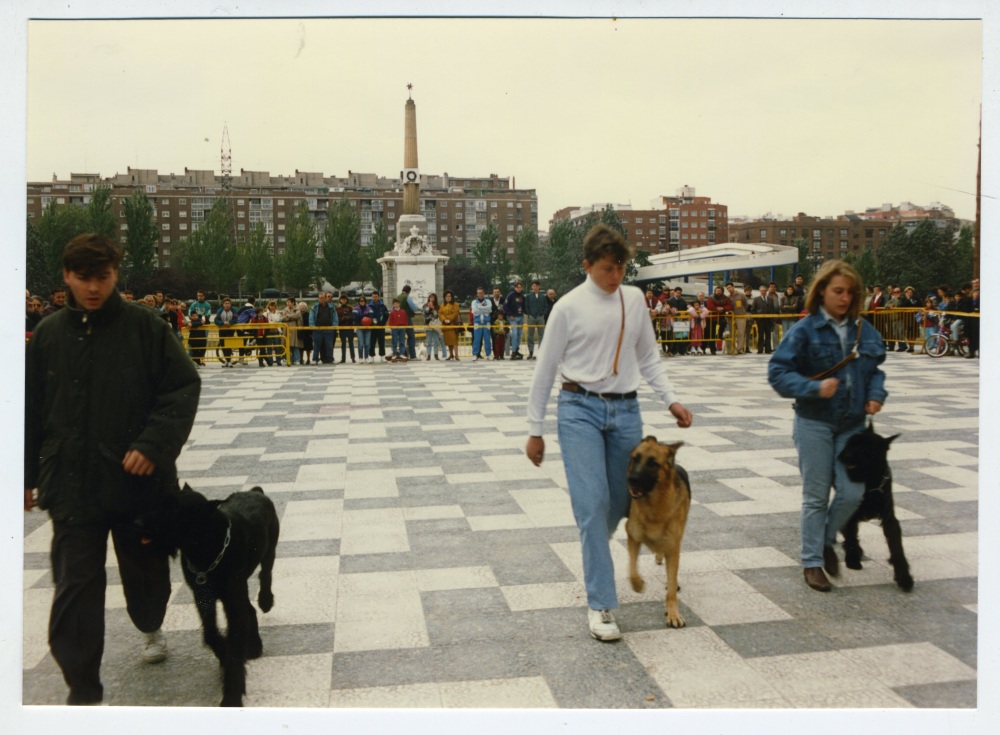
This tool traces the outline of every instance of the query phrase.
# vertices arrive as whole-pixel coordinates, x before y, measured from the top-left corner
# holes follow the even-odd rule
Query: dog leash
[[[851,362],[859,356],[859,347],[861,336],[863,317],[859,315],[857,323],[856,335],[856,339],[850,354],[830,368],[810,377],[810,380],[822,380],[832,375]]]
[[[191,563],[189,559],[185,559],[188,569],[191,573],[195,575],[195,583],[198,585],[205,585],[207,582],[207,575],[215,569],[221,561],[230,542],[231,536],[231,521],[229,521],[227,527],[226,535],[224,540],[222,549],[207,570],[203,572],[198,571]]]

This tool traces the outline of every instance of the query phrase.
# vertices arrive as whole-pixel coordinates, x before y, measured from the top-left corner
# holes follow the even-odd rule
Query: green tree
[[[620,216],[609,202],[602,211],[599,218],[600,223],[604,224],[616,231],[628,242],[627,234]],[[586,231],[590,229],[591,224],[583,234],[585,235]]]
[[[35,229],[40,242],[42,258],[44,266],[46,289],[62,284],[62,253],[67,243],[77,235],[90,231],[90,219],[86,208],[75,205],[64,205],[58,208],[53,200],[49,202],[39,219]]]
[[[466,301],[474,297],[478,288],[482,287],[488,291],[489,284],[484,274],[467,258],[463,256],[454,256],[444,267],[444,279],[445,287],[453,292],[456,301]],[[463,317],[463,322],[469,321],[466,313]]]
[[[943,283],[949,283],[954,274],[955,240],[953,230],[940,228],[931,220],[923,220],[909,231],[901,224],[894,225],[875,253],[878,276],[883,282],[914,286],[919,293],[924,293]]]
[[[277,279],[285,289],[301,293],[312,285],[316,276],[318,235],[316,225],[305,202],[301,201],[296,208],[287,226],[285,251],[276,260],[275,267]]]
[[[394,238],[390,236],[383,219],[379,219],[374,222],[368,247],[362,248],[361,257],[361,278],[371,283],[376,290],[381,291],[383,286],[383,271],[378,259],[382,258],[387,252],[393,249],[395,243]]]
[[[360,239],[360,218],[354,205],[346,199],[341,199],[329,211],[328,220],[321,239],[322,256],[318,266],[324,277],[335,287],[339,289],[354,280],[361,268],[362,262]]]
[[[568,219],[563,219],[553,224],[549,234],[549,242],[542,259],[546,287],[555,289],[558,295],[564,294],[584,281],[586,276],[582,266],[583,254],[582,244],[583,230]]]
[[[126,226],[123,264],[127,282],[134,278],[147,279],[156,268],[156,246],[159,240],[159,235],[156,223],[153,218],[153,206],[144,191],[137,190],[123,202]]]
[[[797,238],[792,244],[798,249],[798,273],[802,275],[805,283],[809,283],[815,271],[815,268],[809,254],[809,241],[804,238]]]
[[[878,272],[874,250],[870,247],[863,247],[854,265],[865,285],[872,285],[878,281]]]
[[[499,285],[502,293],[506,296],[511,287],[511,281],[514,270],[514,266],[511,261],[507,247],[505,243],[498,242],[495,249],[494,262],[495,266],[494,275],[495,280],[493,285]]]
[[[496,268],[496,258],[499,238],[497,228],[493,222],[489,222],[486,228],[480,232],[478,239],[473,247],[472,258],[474,264],[488,280],[489,286],[496,282],[497,273]]]
[[[529,283],[537,275],[539,268],[538,235],[534,227],[524,226],[515,236],[515,273],[523,283]]]
[[[974,267],[974,251],[973,228],[969,226],[963,226],[953,246],[953,256],[951,260],[952,268],[947,281],[955,287],[972,280]]]
[[[233,218],[226,199],[218,198],[199,227],[184,244],[181,260],[184,269],[191,273],[201,276],[209,290],[219,293],[224,293],[237,283],[239,275],[237,246],[233,234]]]
[[[240,269],[244,277],[247,291],[259,295],[261,291],[273,283],[274,260],[271,253],[272,241],[263,223],[257,222],[250,230],[247,238],[239,243],[240,259],[239,257]]]
[[[32,294],[45,296],[49,293],[51,286],[51,275],[47,267],[45,253],[42,239],[32,221],[28,219],[26,223],[26,287]]]
[[[634,284],[640,267],[644,267],[650,265],[649,257],[651,252],[640,249],[635,251],[634,256],[628,263],[626,267],[626,273],[623,281],[628,284]]]
[[[92,192],[90,201],[87,206],[88,224],[88,231],[103,234],[115,242],[119,242],[117,220],[112,209],[111,198],[111,187],[100,183]]]

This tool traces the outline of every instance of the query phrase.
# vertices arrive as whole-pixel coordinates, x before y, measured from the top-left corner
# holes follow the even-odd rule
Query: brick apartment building
[[[712,202],[710,197],[696,197],[694,187],[683,186],[675,196],[661,196],[651,209],[637,210],[628,205],[612,205],[622,221],[629,242],[634,248],[656,253],[684,250],[729,241],[728,206]],[[562,219],[579,220],[593,211],[601,212],[605,205],[594,205],[589,207],[565,207],[557,211],[550,221],[550,225]]]
[[[321,231],[325,225],[329,208],[344,197],[357,208],[361,221],[361,245],[368,246],[375,222],[383,221],[390,236],[395,236],[396,219],[402,213],[403,179],[349,171],[346,177],[325,176],[321,173],[297,171],[292,176],[272,176],[267,172],[242,170],[232,177],[231,192],[238,236],[261,222],[272,239],[274,254],[284,253],[285,228],[299,203],[304,201]],[[118,218],[123,242],[126,228],[123,201],[137,190],[145,191],[154,207],[154,216],[161,233],[156,255],[161,268],[177,264],[183,242],[197,229],[217,199],[224,196],[221,176],[210,170],[184,170],[183,174],[159,174],[156,169],[127,169],[126,173],[102,179],[99,174],[71,174],[69,179],[27,183],[27,217],[38,218],[51,200],[60,205],[86,206],[96,185],[110,185],[113,211]],[[513,180],[493,174],[486,177],[456,177],[445,175],[421,175],[421,213],[427,218],[429,240],[443,256],[467,254],[489,222],[494,222],[509,253],[513,255],[515,235],[526,226],[537,230],[537,195],[534,189],[515,189]]]
[[[819,260],[839,258],[849,253],[859,255],[863,248],[878,248],[894,226],[899,222],[910,228],[915,227],[921,220],[932,219],[938,227],[954,227],[957,231],[963,223],[955,217],[952,210],[937,203],[926,208],[918,208],[906,202],[897,207],[886,204],[880,208],[867,210],[861,214],[850,211],[837,217],[819,217],[800,213],[789,219],[764,219],[752,221],[731,221],[729,228],[729,242],[763,242],[793,246],[797,240],[806,240],[809,244],[809,254]]]

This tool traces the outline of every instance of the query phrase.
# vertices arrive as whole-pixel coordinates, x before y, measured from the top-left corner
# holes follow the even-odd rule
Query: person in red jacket
[[[732,314],[733,308],[732,300],[726,295],[722,286],[715,286],[713,295],[707,299],[705,305],[710,315],[704,328],[708,346],[714,356],[718,347],[721,349],[721,343],[726,323],[726,316]]]
[[[389,314],[388,324],[391,328],[392,350],[392,355],[390,360],[394,362],[406,362],[408,359],[407,355],[406,328],[409,324],[408,314],[401,308],[400,299],[394,299],[392,303],[392,308]]]

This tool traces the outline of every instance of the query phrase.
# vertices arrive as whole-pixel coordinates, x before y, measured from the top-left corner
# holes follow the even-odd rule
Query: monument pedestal
[[[385,301],[390,308],[392,299],[401,292],[404,285],[411,285],[411,295],[418,305],[423,305],[432,291],[437,294],[439,303],[443,303],[444,276],[443,269],[450,258],[434,253],[427,239],[427,219],[420,215],[402,215],[397,223],[396,232],[397,236],[395,249],[378,260],[383,270],[383,284]]]

